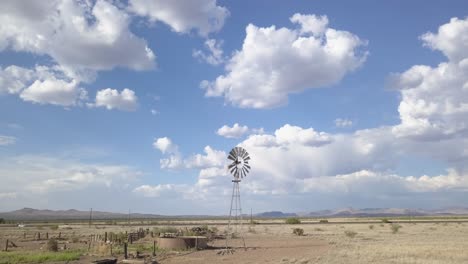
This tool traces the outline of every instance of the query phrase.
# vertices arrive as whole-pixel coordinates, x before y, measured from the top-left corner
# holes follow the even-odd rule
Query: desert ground
[[[103,238],[105,232],[116,234],[129,233],[139,229],[146,230],[145,236],[128,245],[129,258],[136,256],[136,251],[147,259],[133,260],[129,263],[186,263],[342,263],[423,263],[427,264],[438,263],[468,263],[468,218],[433,219],[429,218],[408,220],[386,219],[344,218],[340,219],[327,219],[328,223],[319,219],[301,219],[301,224],[286,224],[284,219],[256,220],[253,225],[246,221],[242,228],[243,239],[239,236],[228,241],[228,247],[234,249],[233,254],[225,254],[226,241],[222,236],[227,227],[224,220],[148,221],[138,221],[130,224],[101,222],[91,225],[84,223],[35,223],[20,227],[16,225],[0,225],[0,241],[2,248],[0,255],[0,263],[90,263],[95,260],[114,257],[123,260],[123,250],[119,243],[113,243],[111,255],[110,243],[98,242],[90,242],[93,236]],[[169,250],[155,249],[156,256],[152,256],[156,230],[172,229],[187,230],[197,226],[204,226],[217,234],[208,244],[209,248],[202,250]],[[46,237],[58,239],[59,252],[47,252],[48,241]],[[303,235],[293,234],[293,229],[303,229]],[[8,253],[4,251],[7,239],[15,245],[9,244]],[[37,239],[37,233],[41,233],[41,238]],[[153,236],[149,234],[154,231]]]

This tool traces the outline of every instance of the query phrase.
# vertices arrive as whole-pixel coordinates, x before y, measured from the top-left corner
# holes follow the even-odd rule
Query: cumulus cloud
[[[182,156],[177,145],[173,143],[171,139],[167,137],[163,137],[155,140],[153,147],[159,150],[164,154],[169,156],[160,160],[161,168],[166,169],[194,168],[202,169],[217,166],[224,166],[225,162],[226,154],[225,152],[216,150],[207,145],[204,149],[205,155],[199,154],[195,154],[190,156],[185,159],[184,160]]]
[[[402,98],[398,110],[400,115],[401,123],[393,128],[393,132],[400,137],[410,137],[420,140],[431,140],[444,139],[462,135],[466,137],[468,130],[468,55],[467,51],[468,25],[468,19],[462,20],[452,18],[450,22],[441,26],[437,34],[427,33],[421,37],[426,45],[443,52],[449,60],[434,67],[423,65],[415,65],[403,73],[391,75],[389,83],[391,87],[399,90]]]
[[[169,154],[177,153],[178,151],[178,147],[177,145],[173,143],[171,139],[167,137],[163,137],[161,138],[157,138],[153,144],[153,147],[159,150],[164,154],[168,153]]]
[[[6,146],[15,144],[17,140],[16,137],[1,135],[0,136],[0,146]]]
[[[12,192],[26,194],[24,193],[41,195],[50,192],[78,190],[93,186],[112,187],[114,184],[121,185],[126,182],[131,181],[139,177],[143,173],[128,166],[118,165],[84,163],[68,159],[43,155],[25,155],[5,158],[0,161],[0,175],[10,175],[2,180],[4,184],[0,187],[0,193],[10,193]]]
[[[108,70],[118,67],[126,67],[137,70],[148,69],[154,67],[155,54],[148,48],[146,41],[134,35],[129,29],[130,17],[122,10],[105,0],[79,2],[74,1],[56,0],[47,2],[6,0],[1,2],[0,25],[0,50],[8,49],[50,56],[54,61],[79,80],[89,80],[93,76],[89,71]]]
[[[209,33],[218,31],[223,27],[225,19],[229,16],[229,12],[226,7],[218,6],[216,0],[191,0],[193,1],[175,0],[168,1],[162,0],[129,0],[129,10],[130,10],[138,15],[146,17],[151,21],[160,21],[170,26],[173,31],[181,33],[187,33],[195,29],[201,36],[207,36]]]
[[[12,94],[18,94],[22,100],[42,104],[50,104],[64,106],[70,106],[81,105],[82,101],[87,100],[87,92],[79,86],[79,81],[67,76],[61,71],[57,67],[39,66],[29,69],[13,65],[11,65],[4,69],[0,69],[0,92],[4,92]]]
[[[353,125],[353,122],[350,120],[348,119],[338,118],[334,120],[335,126],[338,127],[342,128],[347,127],[349,127]]]
[[[108,110],[117,109],[125,111],[135,111],[138,105],[138,101],[137,97],[134,92],[134,91],[126,88],[119,92],[118,90],[107,88],[97,92],[95,102],[92,106],[99,107],[104,107],[108,109]]]
[[[59,105],[67,107],[81,105],[87,98],[87,92],[81,87],[79,83],[94,81],[99,70],[111,70],[117,67],[124,67],[136,70],[152,69],[155,65],[155,56],[144,39],[138,37],[130,31],[130,17],[125,11],[107,0],[87,1],[82,2],[62,0],[43,2],[22,0],[18,1],[8,0],[0,2],[0,51],[10,50],[48,56],[53,62],[52,66],[36,66],[32,68],[25,68],[14,65],[8,66],[4,69],[0,68],[0,93],[19,94],[21,99],[34,103]],[[131,90],[124,90],[121,95],[107,89],[98,92],[96,105],[112,109],[133,110],[136,105],[136,98]]]
[[[449,60],[454,62],[458,62],[467,58],[468,56],[468,43],[467,39],[468,31],[468,19],[452,18],[449,23],[443,25],[439,27],[437,34],[429,32],[421,36],[421,38],[424,42],[426,46],[430,47],[433,49],[442,51],[446,55]]]
[[[164,154],[165,154],[169,155],[167,156],[169,157],[160,159],[160,167],[163,169],[178,169],[183,167],[183,160],[181,155],[176,144],[174,144],[170,138],[166,137],[161,137],[163,138],[156,138],[153,144],[153,147],[159,150]]]
[[[228,138],[239,138],[241,137],[249,131],[249,128],[246,126],[242,126],[237,123],[236,123],[231,127],[225,125],[218,129],[216,133],[221,136]]]
[[[337,83],[348,73],[362,65],[366,58],[367,53],[359,51],[366,43],[350,32],[338,30],[328,27],[328,20],[326,16],[304,15],[296,14],[291,17],[291,22],[299,26],[295,28],[277,28],[273,26],[265,28],[249,24],[246,28],[246,36],[241,50],[235,52],[225,66],[226,74],[217,77],[214,81],[202,81],[200,85],[206,92],[205,96],[222,96],[228,102],[236,106],[244,108],[272,108],[286,104],[290,93],[299,93],[307,89],[328,86]]]
[[[211,65],[218,65],[222,63],[224,63],[225,59],[223,55],[222,45],[223,43],[222,41],[218,41],[215,39],[207,39],[204,44],[205,46],[208,51],[208,53],[205,52],[201,50],[194,50],[192,54],[192,56]]]
[[[218,167],[222,167],[225,163],[226,157],[226,153],[223,151],[219,151],[214,149],[207,145],[204,149],[205,155],[199,154],[194,155],[188,158],[185,162],[186,166],[189,168],[201,168]]]

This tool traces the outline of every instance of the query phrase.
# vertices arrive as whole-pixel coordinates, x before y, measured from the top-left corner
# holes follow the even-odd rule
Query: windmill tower
[[[234,147],[230,152],[227,158],[233,162],[228,166],[228,169],[233,176],[233,189],[232,193],[230,209],[228,227],[228,236],[226,240],[226,250],[228,247],[228,243],[229,237],[232,238],[234,234],[238,235],[242,238],[245,249],[245,243],[244,238],[242,232],[242,211],[240,193],[240,189],[239,185],[241,181],[249,172],[251,168],[249,164],[250,157],[248,152],[244,148],[240,147]]]

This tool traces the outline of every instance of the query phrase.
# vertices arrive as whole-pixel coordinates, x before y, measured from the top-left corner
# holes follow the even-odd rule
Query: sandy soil
[[[397,232],[392,232],[392,224],[379,222],[371,223],[357,223],[351,221],[345,224],[329,222],[331,223],[290,225],[280,224],[262,224],[250,226],[244,226],[245,250],[241,239],[230,240],[229,246],[235,248],[234,254],[224,255],[216,254],[225,247],[225,240],[216,240],[210,243],[211,249],[199,251],[179,251],[159,252],[156,258],[159,263],[278,263],[282,264],[293,263],[390,263],[406,263],[443,264],[468,263],[468,223],[464,222],[436,223],[398,223],[400,227]],[[24,228],[12,227],[0,227],[0,245],[4,245],[7,238],[13,241],[19,246],[10,250],[17,251],[33,251],[44,250],[46,240],[36,241],[31,237],[39,230],[43,236],[45,232],[49,232],[49,237],[56,236],[59,231],[65,239],[60,241],[61,245],[67,244],[67,248],[75,249],[80,248],[86,251],[88,246],[86,242],[90,234],[102,234],[106,232],[135,231],[139,226],[132,227],[115,225],[103,226],[71,225],[61,227],[57,230],[52,230],[47,227],[28,227]],[[88,263],[95,259],[110,257],[105,251],[100,255],[94,252],[78,261],[72,263]],[[149,249],[152,244],[153,238],[147,237],[136,242]],[[293,228],[303,228],[305,236],[297,236],[291,233]],[[222,233],[226,227],[218,224],[216,228]],[[355,232],[354,237],[345,234]],[[155,226],[143,226],[151,229]],[[79,242],[72,238],[79,237]],[[24,231],[28,237],[23,238]]]

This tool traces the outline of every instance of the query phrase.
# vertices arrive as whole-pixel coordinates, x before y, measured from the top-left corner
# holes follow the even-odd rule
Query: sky
[[[50,1],[5,0],[0,3],[0,212],[27,207],[49,209],[71,209],[168,214],[228,214],[232,188],[231,176],[227,170],[227,154],[235,146],[242,146],[250,153],[252,170],[240,184],[243,211],[268,211],[303,212],[326,209],[391,207],[428,209],[467,206],[468,199],[468,1],[370,1],[316,1],[118,0],[54,0]]]

